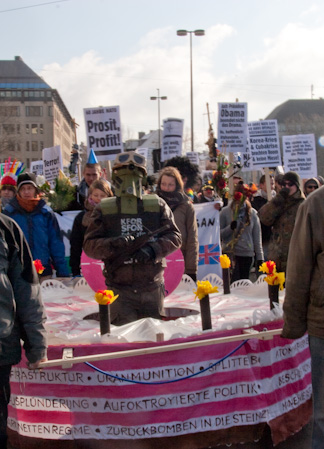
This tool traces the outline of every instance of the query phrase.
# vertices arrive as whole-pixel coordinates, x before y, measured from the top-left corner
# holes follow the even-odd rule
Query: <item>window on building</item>
[[[25,125],[26,133],[27,134],[31,133],[30,132],[30,125],[28,124]]]
[[[32,151],[38,151],[38,141],[32,141],[31,144]]]
[[[21,151],[21,147],[19,143],[17,143],[17,151],[20,152]]]
[[[34,116],[34,117],[38,116],[42,116],[43,114],[43,107],[41,106],[26,106],[26,116]]]
[[[40,150],[44,149],[44,142],[42,141],[40,141]]]
[[[53,117],[53,108],[54,107],[50,106],[48,108],[48,116]]]
[[[47,98],[51,98],[52,96],[51,92],[49,91],[47,91],[46,94]]]
[[[39,124],[39,132],[40,134],[44,134],[44,128],[43,124]]]
[[[28,157],[26,160],[26,164],[29,170],[30,164],[30,160]]]
[[[15,134],[15,125],[13,124],[4,124],[2,125],[3,129],[3,133],[8,135],[11,134]]]
[[[17,134],[20,134],[20,124],[17,124]]]
[[[30,151],[30,142],[28,141],[26,141],[26,151]]]
[[[35,135],[38,134],[38,125],[36,124],[32,124],[31,127],[31,133]]]
[[[20,116],[20,110],[19,106],[0,106],[0,116],[3,117],[15,117]]]
[[[6,95],[7,99],[9,97],[11,97],[11,91],[6,91]]]

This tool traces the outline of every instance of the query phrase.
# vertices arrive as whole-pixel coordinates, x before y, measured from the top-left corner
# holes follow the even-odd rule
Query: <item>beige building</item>
[[[4,162],[9,157],[24,162],[29,171],[31,161],[42,160],[42,149],[60,145],[64,166],[69,166],[72,146],[75,142],[74,122],[56,89],[53,89],[40,77],[27,66],[20,57],[16,56],[13,61],[0,61],[0,162]]]

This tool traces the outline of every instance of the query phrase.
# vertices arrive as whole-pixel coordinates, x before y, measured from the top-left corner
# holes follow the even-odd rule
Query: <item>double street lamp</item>
[[[151,95],[150,100],[158,100],[158,139],[159,149],[161,149],[161,143],[160,126],[160,100],[167,100],[167,96],[160,96],[160,92],[158,88],[157,90],[158,94],[157,96],[152,96]]]
[[[205,34],[205,30],[199,29],[191,31],[187,30],[177,30],[177,35],[180,36],[186,36],[188,33],[190,36],[190,87],[191,109],[191,151],[194,151],[194,134],[193,113],[193,85],[192,64],[192,33],[196,36],[204,36]]]

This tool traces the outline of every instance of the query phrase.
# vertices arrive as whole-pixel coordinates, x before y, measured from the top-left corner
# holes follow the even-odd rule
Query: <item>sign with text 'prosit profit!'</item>
[[[317,176],[317,169],[316,150],[314,134],[309,134],[305,135],[301,135],[283,136],[283,141],[284,161],[285,171],[294,171],[298,173],[302,179],[305,179]]]
[[[255,170],[260,168],[281,166],[280,144],[279,140],[278,131],[277,120],[264,120],[262,121],[248,122],[248,139],[252,165]]]
[[[247,132],[247,103],[235,103],[218,103],[218,149],[222,152],[230,152],[234,153],[241,152],[246,152]]]
[[[90,108],[84,109],[84,113],[86,129],[88,150],[93,149],[98,160],[99,161],[114,160],[117,154],[121,153],[123,150],[123,146],[121,133],[120,116],[119,106],[114,106],[110,107],[106,107]]]

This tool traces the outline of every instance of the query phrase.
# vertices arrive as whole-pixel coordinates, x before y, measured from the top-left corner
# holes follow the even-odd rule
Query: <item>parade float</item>
[[[277,293],[278,302],[270,303],[266,271],[253,283],[249,280],[238,281],[227,287],[218,275],[210,274],[197,285],[184,274],[179,284],[165,299],[166,317],[164,321],[147,318],[119,327],[111,325],[107,334],[101,336],[98,305],[94,298],[96,293],[84,278],[69,284],[54,280],[42,282],[42,292],[48,318],[46,324],[49,337],[48,360],[41,371],[28,371],[25,360],[13,368],[11,380],[12,391],[8,422],[10,443],[17,449],[58,448],[138,448],[173,447],[190,449],[257,441],[261,439],[266,427],[270,427],[273,444],[279,443],[298,431],[309,421],[311,414],[311,372],[307,336],[297,340],[281,339],[283,290]],[[201,299],[208,297],[210,313],[210,328],[203,330]]]

